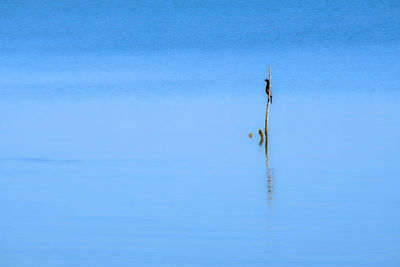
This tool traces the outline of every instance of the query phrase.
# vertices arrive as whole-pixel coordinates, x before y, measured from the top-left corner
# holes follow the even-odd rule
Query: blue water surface
[[[108,2],[79,1],[4,1],[0,8],[0,266],[400,266],[400,168],[400,150],[399,31],[400,5],[395,1],[374,2],[318,1],[287,2],[197,1]],[[268,154],[264,142],[260,147],[258,129],[264,129],[266,102],[264,78],[268,75],[268,66],[272,67],[272,90],[274,96],[269,115]]]

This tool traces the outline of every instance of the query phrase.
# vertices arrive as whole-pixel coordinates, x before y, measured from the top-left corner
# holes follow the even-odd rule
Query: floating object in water
[[[254,134],[253,133],[249,133],[249,138],[253,138]]]

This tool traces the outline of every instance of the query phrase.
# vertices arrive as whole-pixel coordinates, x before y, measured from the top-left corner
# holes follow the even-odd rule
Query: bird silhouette
[[[266,85],[266,89],[265,89],[268,96],[268,103],[270,100],[272,105],[272,92],[270,88],[270,81],[267,79],[265,79]]]

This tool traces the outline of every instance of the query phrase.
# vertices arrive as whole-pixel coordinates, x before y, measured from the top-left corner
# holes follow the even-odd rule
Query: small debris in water
[[[249,138],[253,138],[254,134],[253,133],[249,133]]]

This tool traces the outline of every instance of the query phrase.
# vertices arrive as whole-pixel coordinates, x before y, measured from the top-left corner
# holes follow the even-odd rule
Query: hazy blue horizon
[[[172,49],[223,49],[289,47],[353,47],[369,45],[381,45],[400,44],[400,4],[396,1],[316,1],[254,1],[250,2],[236,1],[184,1],[128,1],[118,0],[113,2],[99,1],[3,1],[0,7],[0,48],[2,52],[19,53],[23,52],[40,53],[52,52],[56,53],[102,51],[122,51],[126,52],[140,50],[145,52]]]
[[[0,86],[3,96],[18,97],[67,95],[82,96],[107,95],[110,91],[114,95],[150,95],[154,93],[165,95],[190,95],[214,93],[224,95],[256,95],[260,93],[267,66],[272,66],[274,71],[274,85],[279,94],[302,92],[307,94],[324,93],[328,94],[366,91],[373,92],[397,90],[397,71],[400,67],[396,55],[400,53],[400,4],[395,1],[385,1],[378,3],[374,1],[353,2],[345,1],[278,1],[230,2],[192,1],[183,2],[171,1],[115,1],[111,3],[90,1],[5,1],[0,7],[0,74],[3,78]]]

